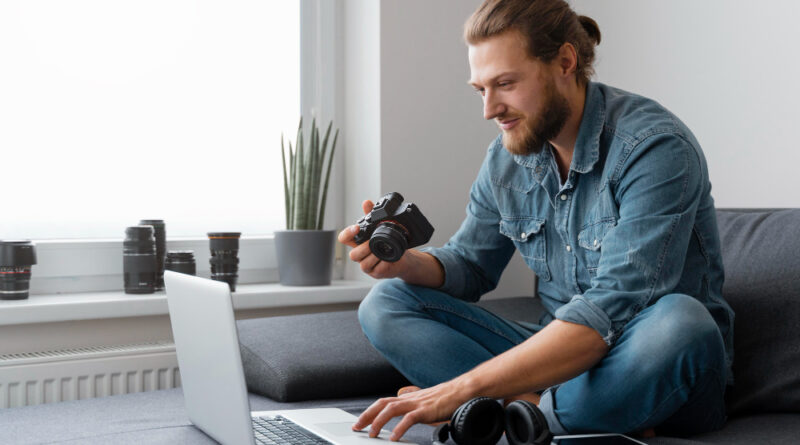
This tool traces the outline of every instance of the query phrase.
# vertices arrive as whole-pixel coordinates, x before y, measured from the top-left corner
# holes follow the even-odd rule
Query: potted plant
[[[307,145],[304,141],[302,117],[299,123],[295,147],[288,143],[288,163],[282,134],[281,142],[287,230],[274,232],[280,280],[281,284],[297,286],[329,285],[331,281],[334,251],[335,230],[323,230],[325,207],[332,163],[339,132],[337,128],[329,147],[332,125],[330,121],[323,139],[313,119]],[[322,179],[323,170],[325,172],[324,183]]]

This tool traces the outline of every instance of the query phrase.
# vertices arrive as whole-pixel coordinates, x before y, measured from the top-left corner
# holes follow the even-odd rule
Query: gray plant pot
[[[334,254],[335,230],[286,230],[275,232],[275,241],[280,283],[289,286],[308,286],[331,285]]]

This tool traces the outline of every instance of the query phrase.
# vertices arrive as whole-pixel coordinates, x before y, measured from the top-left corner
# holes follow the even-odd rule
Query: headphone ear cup
[[[453,441],[460,445],[493,445],[497,443],[504,431],[504,413],[503,408],[498,401],[485,397],[480,397],[471,400],[462,405],[452,414],[449,431]]]
[[[506,436],[509,443],[513,445],[550,445],[553,436],[549,429],[546,419],[541,411],[535,404],[520,399],[509,404],[505,409],[505,424]]]

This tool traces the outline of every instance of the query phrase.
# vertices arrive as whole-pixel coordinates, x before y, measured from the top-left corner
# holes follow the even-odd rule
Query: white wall
[[[603,40],[597,48],[596,80],[656,99],[676,114],[692,129],[702,146],[708,162],[714,197],[718,207],[800,207],[800,175],[795,171],[800,159],[800,147],[795,139],[800,113],[800,60],[796,44],[800,41],[800,2],[793,0],[768,0],[760,2],[725,0],[603,0],[571,0],[575,11],[597,20]]]
[[[375,199],[391,190],[401,192],[407,200],[415,202],[436,228],[430,245],[441,246],[455,233],[464,218],[469,189],[476,176],[489,144],[499,134],[496,124],[483,120],[481,99],[467,84],[469,73],[466,47],[461,37],[463,23],[479,4],[479,0],[382,0],[379,5],[379,29],[372,28],[369,34],[351,27],[356,19],[372,13],[378,2],[346,0],[344,15],[352,20],[346,28],[345,78],[349,77],[344,96],[347,129],[361,134],[370,133],[370,138],[347,140],[349,157],[369,159],[357,164],[348,162],[345,213],[353,222],[360,214],[360,204],[363,199]],[[485,298],[518,295],[531,295],[533,291],[533,275],[517,253],[503,276],[497,290]],[[362,41],[372,62],[378,56],[379,74],[363,55],[354,56],[351,51],[359,51],[357,41]],[[366,72],[378,77],[379,90],[375,99],[375,78],[356,80]],[[348,278],[364,277],[358,268],[350,266],[347,272]],[[379,116],[373,116],[376,99],[379,103]],[[377,119],[380,127],[364,129],[363,125],[373,125]],[[375,55],[374,40],[379,40],[379,55]]]

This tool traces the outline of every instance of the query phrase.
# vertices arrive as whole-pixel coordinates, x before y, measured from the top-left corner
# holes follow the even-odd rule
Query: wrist
[[[444,283],[444,269],[440,262],[432,255],[415,249],[410,249],[406,253],[402,260],[402,268],[397,276],[410,284],[414,284],[421,285],[432,288],[440,288]]]

